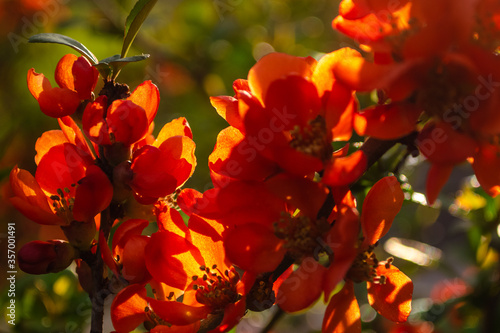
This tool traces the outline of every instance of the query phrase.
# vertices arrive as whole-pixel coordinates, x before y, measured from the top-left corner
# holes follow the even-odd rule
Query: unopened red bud
[[[82,250],[87,250],[89,249],[96,234],[96,226],[94,221],[86,222],[72,221],[69,226],[62,226],[61,228],[70,243],[76,248]]]
[[[68,267],[76,256],[76,251],[68,242],[61,240],[51,240],[49,241],[33,241],[26,244],[22,247],[18,254],[19,267],[25,272],[31,274],[42,274],[58,272]]]

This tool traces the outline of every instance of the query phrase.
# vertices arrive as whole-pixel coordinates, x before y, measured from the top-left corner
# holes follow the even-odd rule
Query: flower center
[[[196,292],[196,300],[200,303],[214,308],[214,312],[224,308],[229,304],[237,302],[242,297],[237,292],[236,285],[240,278],[239,275],[233,267],[229,270],[225,270],[224,275],[217,267],[217,265],[213,265],[211,269],[205,266],[200,266],[200,271],[204,274],[200,277],[196,275],[191,278],[195,282],[192,287]]]
[[[330,225],[324,217],[313,221],[308,216],[294,216],[294,217],[287,213],[282,213],[281,219],[273,224],[275,235],[279,238],[285,241],[285,247],[291,256],[296,260],[308,255],[314,257],[318,260],[319,254],[325,252],[329,254],[333,252],[324,241],[323,238],[326,232],[330,229]]]
[[[331,158],[333,151],[331,144],[329,141],[329,136],[326,128],[326,124],[324,118],[318,115],[314,120],[310,121],[309,125],[303,128],[296,126],[290,133],[292,137],[290,142],[290,146],[298,151],[308,155],[316,157],[323,161],[327,161]]]
[[[52,205],[54,209],[56,214],[61,218],[69,223],[73,220],[72,212],[75,199],[70,196],[70,191],[67,187],[63,189],[57,189],[57,195],[49,196],[52,201]],[[73,184],[70,186],[74,187],[77,185]]]
[[[368,281],[381,284],[385,284],[386,278],[384,275],[378,275],[376,269],[379,264],[379,261],[373,251],[377,244],[371,246],[366,250],[358,254],[346,275],[346,279],[349,279],[357,283]],[[391,265],[394,259],[392,258],[388,258],[385,263],[386,267]]]
[[[473,82],[474,78],[472,78],[470,72],[461,66],[450,64],[447,65],[437,64],[430,72],[425,80],[425,88],[416,93],[416,102],[428,115],[437,117],[448,122],[452,119],[461,119],[454,121],[454,126],[458,127],[462,130],[468,130],[467,120],[470,116],[470,109],[479,107],[476,104],[476,99],[467,98],[467,96],[474,96],[474,91],[472,86],[466,82]],[[469,105],[471,101],[475,103]],[[465,82],[462,84],[458,83]]]
[[[271,307],[275,302],[275,294],[273,290],[273,284],[271,279],[263,279],[254,284],[247,296],[247,309],[257,312],[263,311]]]

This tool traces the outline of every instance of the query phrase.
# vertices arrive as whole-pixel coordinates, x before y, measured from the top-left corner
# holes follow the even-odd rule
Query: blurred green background
[[[260,57],[272,51],[285,52],[293,55],[318,57],[350,43],[331,29],[331,22],[338,11],[338,0],[184,0],[158,1],[139,34],[128,55],[147,53],[152,56],[144,62],[127,65],[117,80],[128,84],[132,89],[144,80],[152,80],[160,88],[161,102],[156,121],[156,134],[164,123],[181,116],[188,118],[194,135],[198,165],[194,175],[186,185],[202,191],[211,187],[207,159],[214,146],[217,133],[227,125],[209,104],[209,96],[233,94],[231,85],[235,79],[246,78],[248,71]],[[67,35],[81,42],[100,59],[120,53],[125,19],[136,1],[104,0],[0,0],[0,29],[2,38],[0,48],[0,124],[1,246],[0,298],[1,312],[5,320],[0,323],[0,332],[88,332],[90,304],[71,271],[37,277],[26,275],[20,271],[16,274],[16,326],[7,325],[8,286],[6,265],[7,253],[7,223],[15,222],[17,249],[30,240],[63,237],[57,228],[41,227],[23,217],[9,206],[8,174],[15,164],[34,173],[34,144],[43,131],[58,128],[55,120],[44,116],[26,87],[26,72],[33,67],[39,73],[44,73],[54,85],[53,75],[58,59],[73,51],[65,46],[50,44],[27,44],[27,38],[35,33],[54,32]],[[407,158],[404,147],[396,147],[379,163],[374,166],[355,190],[360,203],[368,188],[383,175],[396,171],[404,184],[407,200],[392,229],[377,249],[379,258],[396,256],[395,264],[415,281],[415,291],[412,315],[407,325],[392,325],[376,314],[367,304],[362,285],[358,289],[364,332],[493,332],[499,320],[500,276],[498,268],[499,239],[498,234],[499,202],[486,196],[478,187],[468,166],[456,168],[436,207],[427,206],[422,195],[427,165],[418,158]],[[275,332],[316,332],[320,331],[325,305],[321,301],[306,313],[283,317],[275,327]],[[237,327],[236,332],[259,332],[277,309],[262,313],[252,313]],[[361,104],[370,102],[370,95],[360,96]],[[113,330],[108,322],[104,332]]]

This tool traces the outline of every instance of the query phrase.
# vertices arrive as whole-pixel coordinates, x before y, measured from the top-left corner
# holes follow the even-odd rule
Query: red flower
[[[403,194],[395,177],[386,177],[376,183],[365,198],[361,218],[361,224],[364,238],[357,255],[345,276],[346,281],[343,289],[332,297],[326,311],[323,326],[323,332],[361,332],[361,325],[359,308],[354,293],[353,282],[360,282],[367,281],[368,299],[371,306],[380,314],[390,320],[397,322],[405,322],[410,313],[413,284],[407,276],[392,265],[392,258],[380,263],[373,253],[373,249],[380,238],[388,232],[394,218],[400,209],[404,199]]]
[[[242,279],[225,257],[221,233],[223,228],[213,221],[203,219],[196,215],[192,215],[187,228],[178,212],[164,205],[158,205],[157,216],[160,230],[151,236],[151,240],[146,247],[146,265],[153,278],[152,283],[162,286],[160,290],[167,290],[166,286],[170,287],[171,293],[163,292],[155,298],[146,297],[144,285],[131,285],[118,294],[112,305],[112,317],[115,328],[119,332],[128,332],[144,321],[148,321],[150,326],[159,331],[165,326],[178,327],[181,332],[197,332],[200,327],[218,332],[228,331],[244,316],[246,294],[254,279],[251,275],[243,274]],[[175,298],[179,290],[183,292],[183,302],[177,301]]]
[[[337,51],[325,56],[318,62],[311,58],[301,58],[279,53],[272,53],[259,60],[249,72],[248,81],[238,80],[234,82],[235,97],[224,96],[210,98],[217,111],[233,126],[220,133],[216,147],[210,158],[210,165],[213,177],[220,182],[223,178],[262,181],[280,169],[295,175],[303,176],[324,170],[324,182],[330,185],[345,184],[356,179],[365,171],[366,159],[362,152],[357,153],[355,158],[334,158],[331,145],[333,140],[348,140],[351,134],[352,122],[352,113],[357,105],[352,91],[338,83],[331,71],[333,64],[339,60]],[[341,180],[333,175],[339,171],[348,169]]]
[[[165,125],[152,145],[145,145],[134,151],[130,167],[132,173],[131,180],[127,183],[132,189],[136,198],[139,202],[146,203],[154,203],[158,198],[167,196],[184,184],[193,173],[196,165],[196,158],[194,154],[195,144],[192,138],[192,134],[188,124],[185,118],[178,118]]]
[[[48,131],[37,142],[36,148],[38,153],[36,159],[38,166],[34,177],[28,172],[15,167],[10,174],[10,183],[15,196],[10,199],[13,205],[27,217],[40,224],[57,225],[69,225],[72,221],[93,222],[93,218],[110,204],[113,194],[113,189],[108,177],[100,168],[96,166],[89,150],[75,124],[68,118],[58,120],[63,131]]]
[[[116,142],[120,142],[126,146],[132,145],[145,137],[156,114],[160,100],[158,88],[150,81],[145,81],[140,85],[125,99],[118,99],[108,103],[108,98],[104,95],[99,97],[93,102],[87,105],[82,119],[84,131],[94,143],[101,145],[110,145]]]
[[[47,78],[42,74],[38,74],[33,69],[29,69],[27,78],[29,90],[38,102],[42,112],[50,117],[59,118],[73,114],[77,109],[80,104],[81,100],[90,100],[98,78],[98,71],[83,56],[79,57],[72,54],[67,54],[58,62],[55,72],[55,79],[59,87],[53,88]]]
[[[500,133],[500,118],[497,111],[500,100],[500,94],[497,88],[500,77],[500,61],[496,53],[497,44],[492,36],[498,36],[499,28],[497,17],[500,12],[500,6],[494,1],[475,1],[464,3],[453,1],[443,1],[437,4],[426,1],[402,1],[395,5],[386,0],[376,1],[342,1],[340,14],[333,22],[334,27],[363,44],[362,49],[368,53],[369,61],[356,51],[345,49],[343,59],[336,63],[333,70],[338,81],[357,91],[379,90],[379,104],[354,115],[354,127],[359,134],[372,136],[383,139],[395,139],[416,130],[422,130],[416,144],[432,164],[427,181],[428,202],[434,202],[455,165],[467,159],[481,161],[485,155],[479,147],[491,145]],[[492,195],[498,194],[499,181],[492,169],[486,170],[479,161],[476,168],[486,191]],[[446,18],[441,16],[439,12],[447,12]]]

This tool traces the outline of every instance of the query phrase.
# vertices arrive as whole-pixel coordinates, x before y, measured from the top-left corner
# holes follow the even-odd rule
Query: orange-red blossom
[[[234,179],[262,181],[280,170],[298,176],[310,175],[324,170],[322,182],[331,185],[347,184],[360,176],[366,168],[366,158],[361,150],[345,157],[335,156],[332,147],[332,141],[347,140],[351,137],[352,116],[357,104],[352,91],[338,82],[332,72],[333,64],[339,61],[339,52],[333,52],[324,56],[318,61],[310,57],[302,58],[280,53],[272,53],[263,57],[249,71],[248,80],[238,80],[234,82],[235,97],[226,96],[212,97],[211,102],[218,112],[231,126],[220,133],[214,151],[210,157],[209,163],[214,181],[216,185]]]
[[[82,100],[91,100],[93,97],[93,89],[95,88],[98,78],[98,72],[96,68],[91,65],[87,59],[82,56],[78,57],[72,54],[66,54],[58,63],[55,72],[55,80],[60,87],[52,87],[49,80],[42,74],[36,73],[33,68],[28,71],[27,80],[29,90],[38,102],[42,112],[50,117],[59,118],[73,114],[77,110]]]
[[[427,188],[428,202],[434,202],[455,165],[467,160],[471,162],[479,182],[488,194],[495,196],[500,192],[500,178],[495,170],[500,166],[500,151],[498,143],[500,132],[500,115],[497,111],[500,104],[500,61],[497,54],[500,35],[500,6],[497,1],[485,0],[459,1],[446,0],[437,2],[429,0],[414,1],[362,0],[343,0],[340,5],[339,15],[333,22],[333,27],[360,43],[365,55],[351,49],[342,49],[344,56],[334,67],[335,78],[345,85],[358,91],[379,90],[379,103],[354,114],[354,128],[360,135],[388,139],[398,138],[416,130],[421,131],[416,144],[432,164],[428,177]]]

